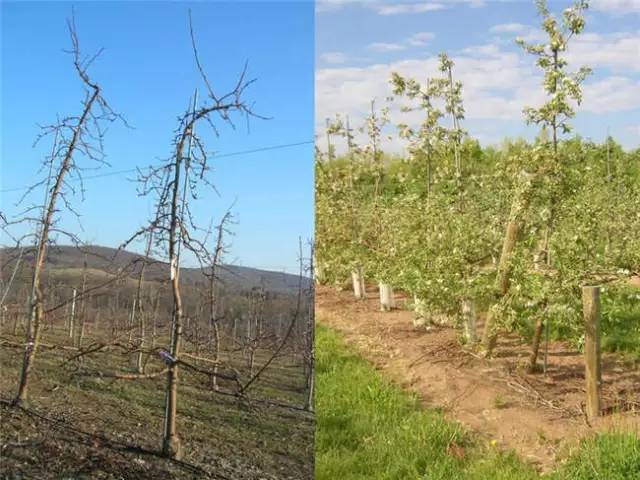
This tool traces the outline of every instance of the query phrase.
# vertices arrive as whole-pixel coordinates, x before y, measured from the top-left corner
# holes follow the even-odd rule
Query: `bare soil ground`
[[[445,327],[415,328],[412,322],[412,312],[402,309],[380,313],[377,294],[370,293],[365,300],[354,300],[352,293],[319,286],[316,291],[316,314],[319,322],[343,333],[347,341],[394,382],[416,393],[427,407],[442,409],[450,419],[456,420],[476,431],[488,441],[496,441],[498,446],[513,450],[543,471],[547,471],[577,443],[578,439],[598,431],[618,429],[640,433],[640,369],[638,365],[609,354],[603,355],[603,383],[604,415],[590,424],[584,415],[584,367],[582,355],[563,342],[550,342],[547,374],[527,374],[525,367],[529,354],[529,347],[514,336],[501,336],[494,359],[486,360],[462,347],[457,329]]]
[[[39,352],[32,374],[29,399],[22,408],[8,407],[8,401],[14,396],[22,351],[6,344],[23,340],[4,332],[0,339],[0,479],[215,479],[252,480],[296,480],[313,478],[313,416],[300,410],[279,406],[272,402],[247,401],[211,391],[204,378],[181,371],[178,399],[178,431],[183,443],[184,457],[180,462],[163,459],[157,454],[161,446],[165,376],[134,380],[116,380],[95,375],[95,371],[114,372],[127,370],[127,359],[116,353],[89,354],[80,362],[64,362],[73,352],[43,349]],[[304,397],[300,366],[283,357],[268,370],[249,395],[292,405],[302,405]],[[64,345],[63,335],[48,331],[47,342]],[[154,364],[149,367],[150,371],[158,370],[161,366]]]

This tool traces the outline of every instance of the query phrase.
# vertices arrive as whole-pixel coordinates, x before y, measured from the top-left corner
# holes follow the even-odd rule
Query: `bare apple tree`
[[[65,237],[77,246],[79,238],[59,225],[63,210],[77,215],[72,204],[72,197],[79,192],[83,197],[82,171],[88,167],[85,163],[93,163],[99,166],[107,164],[103,150],[104,125],[120,119],[124,122],[121,116],[113,111],[102,95],[101,86],[89,77],[88,69],[100,54],[102,50],[90,57],[85,57],[81,53],[73,14],[67,22],[72,47],[70,52],[76,72],[84,88],[84,97],[80,114],[58,118],[54,124],[43,126],[36,140],[36,144],[46,137],[53,137],[52,153],[43,159],[40,172],[46,172],[46,176],[27,189],[20,202],[21,203],[34,191],[43,188],[45,193],[43,203],[30,205],[14,217],[3,222],[6,232],[13,225],[35,225],[34,231],[13,238],[18,246],[33,242],[35,253],[27,313],[27,323],[24,354],[18,389],[12,404],[17,405],[27,398],[29,376],[37,352],[43,319],[46,312],[43,307],[43,271],[47,256],[48,247],[56,237]],[[79,183],[79,188],[72,183]]]
[[[228,248],[223,238],[232,234],[229,228],[229,224],[234,220],[230,210],[226,211],[216,229],[217,232],[215,246],[209,262],[210,264],[208,269],[203,269],[204,274],[208,279],[207,302],[209,313],[209,324],[208,343],[209,349],[215,363],[214,370],[214,374],[218,373],[218,365],[220,361],[221,338],[219,320],[220,320],[219,309],[219,276],[218,269]],[[217,375],[213,375],[212,378],[212,386],[217,392],[218,388]]]
[[[228,93],[220,95],[215,93],[199,59],[191,18],[189,14],[189,28],[195,61],[201,77],[206,87],[206,98],[199,102],[196,95],[188,110],[179,117],[172,156],[160,164],[139,171],[139,194],[154,198],[154,216],[148,226],[142,228],[127,241],[125,245],[137,237],[154,230],[154,244],[162,248],[168,258],[172,300],[171,336],[168,350],[159,353],[168,366],[162,451],[163,455],[172,458],[181,458],[181,442],[176,429],[178,370],[180,359],[183,330],[183,303],[180,287],[180,271],[179,264],[181,248],[191,253],[202,265],[210,256],[201,237],[204,230],[198,227],[189,203],[198,198],[199,187],[214,187],[207,178],[209,156],[202,137],[196,133],[196,126],[202,122],[207,123],[217,137],[219,133],[216,121],[234,127],[233,116],[264,118],[255,114],[243,98],[245,91],[255,80],[246,80],[247,64],[233,87]]]
[[[250,369],[249,373],[250,377],[241,387],[240,391],[241,395],[248,391],[251,386],[255,384],[260,377],[274,361],[283,355],[298,323],[302,311],[305,298],[305,294],[303,285],[305,277],[305,260],[303,253],[302,240],[299,238],[299,256],[298,260],[299,266],[299,270],[297,291],[295,301],[295,306],[291,313],[290,321],[284,334],[275,348],[271,347],[272,353],[254,374],[253,371],[253,357],[250,358]],[[255,336],[249,336],[250,345],[254,348],[253,354],[257,349],[261,341],[268,337],[262,333]],[[314,291],[308,289],[308,293]],[[258,321],[261,317],[257,316]]]

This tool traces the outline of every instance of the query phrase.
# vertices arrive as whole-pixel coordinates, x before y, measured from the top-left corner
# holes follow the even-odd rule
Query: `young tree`
[[[450,142],[453,146],[454,156],[455,171],[458,178],[462,176],[461,150],[462,137],[464,133],[460,126],[460,120],[464,120],[464,109],[462,101],[462,83],[458,81],[454,82],[453,77],[453,69],[454,63],[445,52],[439,55],[440,66],[439,67],[441,72],[445,74],[445,79],[437,79],[445,101],[445,111],[451,115],[453,126],[447,133],[450,138]]]
[[[550,142],[553,153],[553,159],[556,164],[560,161],[558,154],[559,134],[570,133],[571,129],[568,120],[576,114],[571,102],[581,103],[582,97],[580,85],[591,72],[591,68],[583,66],[575,73],[569,73],[566,69],[568,62],[561,54],[567,50],[569,42],[573,36],[579,35],[585,28],[584,12],[588,7],[588,0],[579,0],[570,8],[564,9],[561,23],[551,13],[546,4],[546,0],[536,0],[536,4],[539,14],[542,18],[542,26],[548,38],[545,43],[530,44],[519,37],[516,41],[525,51],[537,57],[536,63],[544,73],[543,86],[549,100],[539,108],[525,107],[524,114],[527,122],[536,124],[551,130],[552,136]]]
[[[150,229],[147,234],[147,242],[145,250],[145,254],[141,264],[137,282],[136,291],[133,306],[133,318],[137,331],[135,363],[136,372],[140,374],[144,373],[143,352],[145,345],[145,313],[142,295],[145,271],[150,259],[153,242],[153,229]]]
[[[291,318],[286,331],[269,357],[258,369],[254,375],[252,372],[250,377],[239,390],[242,395],[245,392],[253,385],[276,359],[283,354],[288,343],[291,338],[298,323],[299,316],[301,315],[304,294],[303,289],[303,283],[305,268],[305,261],[303,257],[302,239],[299,239],[299,271],[297,292],[295,302],[295,307],[291,313]],[[258,304],[260,309],[264,309],[263,302]],[[255,289],[259,292],[262,289]]]
[[[0,308],[4,313],[5,302],[10,291],[17,274],[20,269],[24,252],[24,247],[18,248],[18,254],[16,258],[11,258],[14,264],[11,275],[5,285],[4,278],[0,286],[0,291],[2,292],[2,296],[0,298]],[[9,264],[9,261],[6,261],[3,265],[3,267]]]
[[[254,376],[255,363],[256,355],[264,340],[266,340],[264,331],[265,311],[267,296],[263,287],[254,287],[248,295],[249,303],[249,312],[247,318],[247,334],[245,340],[245,347],[247,358],[247,365],[250,379]]]
[[[345,235],[350,239],[348,250],[344,252],[345,260],[350,267],[354,296],[359,299],[365,298],[366,290],[363,263],[366,254],[362,239],[362,230],[363,217],[357,208],[359,191],[357,187],[358,170],[361,166],[361,162],[358,162],[358,158],[362,151],[355,141],[348,117],[344,120],[337,114],[336,119],[328,125],[327,135],[337,135],[344,138],[347,144],[347,163],[345,180],[348,186],[345,192],[345,196],[339,207],[347,211],[347,221]]]
[[[400,137],[409,141],[408,149],[410,157],[417,161],[424,160],[426,169],[426,186],[427,196],[430,196],[433,182],[433,167],[434,155],[441,146],[446,135],[446,129],[439,124],[440,120],[443,116],[443,112],[434,105],[434,101],[442,94],[438,82],[428,80],[424,88],[417,80],[405,78],[393,71],[391,79],[394,95],[407,97],[410,101],[418,101],[418,106],[401,106],[402,112],[424,111],[424,116],[420,126],[416,129],[402,123],[398,125]]]
[[[233,126],[233,114],[241,114],[248,118],[252,116],[257,117],[243,98],[245,91],[255,80],[246,80],[246,64],[235,85],[228,93],[221,95],[215,93],[199,59],[190,15],[189,25],[194,58],[207,92],[207,98],[198,104],[194,98],[193,107],[179,117],[179,126],[175,137],[172,157],[158,166],[150,167],[148,171],[139,173],[142,195],[152,195],[155,199],[155,215],[150,225],[137,232],[128,242],[152,229],[156,244],[163,246],[168,255],[172,300],[171,337],[168,352],[162,352],[162,357],[168,364],[162,452],[166,456],[178,459],[181,455],[181,443],[176,426],[178,382],[178,369],[183,331],[183,302],[180,287],[179,255],[182,248],[194,255],[202,264],[209,257],[205,245],[198,237],[199,228],[189,206],[191,200],[196,200],[198,187],[211,185],[207,179],[208,157],[202,138],[194,131],[199,122],[207,122],[217,135],[216,119]]]
[[[228,246],[224,244],[224,234],[231,235],[228,225],[232,222],[233,216],[229,209],[224,215],[216,228],[217,232],[215,246],[210,261],[209,272],[205,271],[205,275],[208,280],[208,299],[207,303],[209,308],[209,349],[212,353],[215,364],[212,379],[214,390],[218,390],[217,376],[215,374],[218,370],[218,364],[220,361],[221,337],[220,333],[219,316],[220,303],[218,286],[220,281],[219,276],[218,269],[221,265],[222,259],[227,250]]]
[[[88,69],[102,51],[87,59],[81,55],[74,17],[67,22],[72,47],[70,52],[76,72],[85,90],[85,95],[79,115],[65,117],[58,120],[55,124],[44,127],[37,141],[48,135],[54,135],[52,154],[43,160],[43,170],[48,171],[47,177],[30,188],[25,195],[37,188],[45,185],[45,199],[42,205],[30,207],[26,210],[24,218],[10,223],[31,222],[37,224],[36,232],[23,238],[33,238],[36,250],[28,306],[27,324],[24,353],[18,389],[12,404],[17,405],[27,398],[29,376],[38,348],[44,313],[43,304],[42,275],[52,234],[62,235],[77,243],[78,237],[58,227],[61,202],[69,212],[74,213],[70,197],[76,192],[68,181],[70,176],[82,181],[82,166],[77,159],[82,158],[94,161],[100,165],[106,163],[102,147],[102,139],[105,131],[103,124],[122,118],[112,110],[102,95],[101,86],[89,77]],[[42,211],[41,216],[32,218],[31,212]]]
[[[543,246],[539,257],[545,261],[547,267],[552,267],[552,258],[550,250],[550,240],[553,233],[557,208],[563,194],[563,181],[566,176],[566,167],[558,151],[559,135],[571,132],[569,120],[576,114],[572,103],[581,104],[582,96],[580,85],[591,71],[589,67],[583,66],[575,73],[567,72],[567,60],[561,56],[567,50],[570,39],[582,32],[585,26],[584,12],[588,7],[587,0],[579,0],[570,8],[564,10],[561,23],[551,14],[544,0],[539,0],[535,3],[543,20],[541,24],[548,37],[547,42],[540,44],[529,44],[519,38],[518,42],[524,50],[538,58],[536,64],[544,71],[543,87],[550,100],[539,108],[527,107],[524,111],[527,122],[536,124],[551,131],[551,140],[546,144],[551,150],[551,163],[542,167],[549,172],[546,179],[547,214],[545,218]],[[529,369],[536,370],[539,345],[544,326],[548,321],[543,314],[538,316],[534,333]],[[547,304],[549,300],[543,299],[542,303]]]
[[[536,63],[544,72],[543,87],[550,100],[538,108],[528,107],[523,110],[527,123],[534,123],[551,132],[551,139],[542,138],[541,148],[537,157],[536,174],[539,178],[540,185],[535,194],[543,199],[545,205],[544,216],[544,235],[542,253],[538,256],[544,258],[547,267],[551,267],[551,257],[548,244],[553,231],[556,210],[562,198],[563,182],[566,167],[563,163],[558,150],[560,134],[565,134],[572,131],[568,121],[576,114],[572,102],[580,104],[582,98],[580,85],[591,71],[586,67],[581,67],[576,74],[567,72],[567,60],[561,56],[567,49],[570,39],[583,31],[585,25],[584,12],[588,7],[587,0],[579,0],[570,8],[564,10],[561,23],[550,12],[544,0],[537,0],[536,4],[542,20],[542,26],[549,39],[544,43],[530,44],[521,39],[516,40],[527,52],[537,57]],[[495,344],[496,331],[493,316],[490,316],[485,325],[483,340],[486,355],[490,355]],[[540,314],[537,320],[529,369],[535,369],[540,339],[544,323],[544,315]],[[504,245],[507,251],[503,250],[503,259],[506,253],[509,258],[517,243],[507,241],[511,232],[508,227]],[[503,266],[499,270],[505,284],[509,283],[511,271]],[[498,297],[503,300],[508,292],[508,288]],[[522,199],[515,195],[514,206]]]

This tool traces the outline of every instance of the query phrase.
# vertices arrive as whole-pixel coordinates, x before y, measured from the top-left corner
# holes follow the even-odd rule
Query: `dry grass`
[[[156,455],[161,443],[165,376],[136,380],[118,380],[99,376],[98,372],[131,372],[127,357],[117,350],[96,352],[76,361],[64,362],[74,351],[44,349],[39,352],[33,372],[29,399],[23,410],[0,405],[0,442],[1,448],[0,477],[49,479],[68,478],[143,479],[220,478],[239,479],[300,479],[312,477],[313,440],[313,418],[307,413],[262,402],[241,400],[233,396],[213,392],[208,385],[208,378],[182,370],[179,391],[178,429],[184,444],[184,462],[167,461]],[[270,369],[249,394],[253,397],[302,406],[304,399],[302,370],[292,358],[282,358]],[[14,393],[21,357],[19,349],[3,346],[0,351],[3,374],[0,378],[0,398],[8,401]],[[62,329],[47,331],[42,341],[51,344],[69,343]],[[228,355],[227,360],[242,372],[244,362],[239,353]],[[150,371],[162,369],[159,359],[152,358],[146,367]],[[1,337],[14,343],[23,340],[5,333]],[[230,391],[233,385],[223,382],[220,386]],[[98,339],[98,336],[86,340],[86,345]],[[267,352],[262,352],[257,361],[263,360]]]

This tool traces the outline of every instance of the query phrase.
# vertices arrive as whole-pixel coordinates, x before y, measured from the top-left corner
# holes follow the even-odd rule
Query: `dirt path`
[[[488,441],[494,440],[503,448],[512,449],[543,471],[549,470],[558,457],[567,451],[565,447],[575,445],[577,439],[594,432],[615,428],[640,432],[640,368],[636,365],[625,364],[611,355],[603,355],[603,394],[605,411],[623,410],[623,413],[608,413],[590,426],[586,421],[583,411],[584,393],[584,369],[581,355],[562,342],[552,342],[549,347],[549,367],[546,374],[527,374],[524,369],[529,353],[529,348],[514,337],[500,338],[496,358],[487,361],[465,351],[458,340],[459,331],[452,328],[433,327],[427,331],[413,326],[411,312],[401,309],[386,313],[380,312],[377,297],[370,293],[366,300],[356,301],[351,293],[320,287],[316,290],[316,310],[318,321],[343,333],[347,341],[394,382],[417,393],[427,407],[443,409],[449,418],[457,420],[480,434]]]

